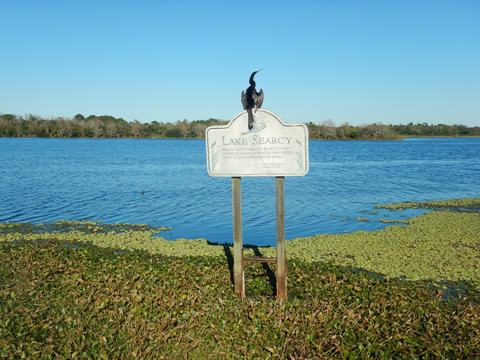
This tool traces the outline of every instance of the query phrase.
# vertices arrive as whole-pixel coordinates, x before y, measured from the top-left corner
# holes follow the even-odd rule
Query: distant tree
[[[81,113],[77,114],[74,116],[74,120],[81,121],[85,121],[85,117],[81,114],[79,114]]]
[[[322,123],[319,128],[319,136],[324,139],[335,139],[336,137],[336,132],[335,123],[330,119],[323,122]]]
[[[169,138],[181,138],[183,134],[181,129],[176,127],[173,127],[165,131],[165,136]]]
[[[140,137],[140,136],[142,132],[142,124],[137,120],[136,120],[133,123],[132,122],[130,127],[131,131],[131,135],[134,137]]]

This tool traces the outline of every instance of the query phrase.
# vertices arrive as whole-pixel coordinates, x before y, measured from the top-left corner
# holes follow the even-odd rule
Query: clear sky
[[[420,1],[224,1],[47,1],[0,0],[0,113],[29,114],[71,117],[76,114],[107,114],[139,121],[167,121],[203,119],[211,117],[229,119],[241,111],[240,92],[247,87],[250,72],[259,68],[265,69],[257,77],[257,86],[265,91],[264,107],[290,122],[321,122],[330,118],[336,123],[362,124],[375,122],[392,123],[419,122],[480,125],[480,1]]]

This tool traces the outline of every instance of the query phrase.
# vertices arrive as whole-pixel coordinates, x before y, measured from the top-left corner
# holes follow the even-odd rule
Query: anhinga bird
[[[244,109],[247,110],[248,116],[248,129],[251,130],[254,124],[254,119],[253,112],[262,106],[264,98],[263,90],[261,88],[259,92],[257,92],[255,87],[256,85],[254,78],[255,74],[262,70],[258,70],[253,72],[250,77],[249,81],[250,85],[246,90],[247,91],[242,91],[241,97],[241,101]]]

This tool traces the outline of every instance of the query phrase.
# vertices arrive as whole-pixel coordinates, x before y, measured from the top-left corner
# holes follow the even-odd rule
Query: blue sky
[[[264,107],[290,122],[321,122],[330,118],[336,123],[362,124],[375,122],[392,123],[419,122],[480,125],[480,1],[219,1],[42,1],[0,0],[0,113],[35,114],[46,116],[72,116],[76,114],[109,114],[130,120],[151,121],[174,121],[182,119],[231,118],[241,111],[240,92],[247,87],[250,72],[259,68],[265,69],[257,76],[257,85],[265,91]]]

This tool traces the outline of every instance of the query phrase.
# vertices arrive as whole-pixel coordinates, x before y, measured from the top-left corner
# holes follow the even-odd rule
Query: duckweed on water
[[[378,221],[382,223],[391,224],[399,223],[402,224],[406,223],[406,220],[402,220],[396,219],[395,220],[389,219],[379,219]]]
[[[464,198],[460,199],[455,199],[443,200],[424,202],[404,202],[382,205],[378,205],[374,207],[379,208],[394,210],[402,210],[416,208],[441,209],[446,209],[458,211],[473,211],[480,212],[480,198]]]
[[[391,226],[382,230],[368,232],[360,231],[347,234],[325,234],[287,241],[287,254],[289,258],[310,262],[329,261],[337,265],[356,267],[383,274],[389,277],[400,277],[412,280],[430,279],[440,281],[469,281],[480,287],[480,213],[474,212],[434,211],[406,221],[407,226]],[[191,240],[183,239],[172,241],[153,236],[159,230],[146,227],[123,228],[123,231],[96,231],[96,225],[90,224],[93,229],[90,233],[82,223],[76,223],[71,229],[63,223],[63,230],[56,232],[38,232],[32,224],[0,224],[0,241],[24,241],[52,239],[64,242],[86,242],[100,247],[127,250],[143,250],[153,254],[182,257],[190,256],[225,257],[225,247],[210,244],[204,239]],[[262,253],[266,256],[275,256],[275,248],[262,248]],[[461,203],[462,209],[466,203]]]
[[[130,230],[142,231],[146,231],[150,230],[158,232],[169,230],[169,228],[163,227],[156,228],[145,224],[124,224],[120,223],[112,224],[108,224],[99,222],[87,221],[59,221],[54,223],[48,224],[15,223],[10,223],[0,224],[0,234],[13,233],[21,233],[25,234],[30,233],[63,233],[75,231],[82,232],[86,234],[91,234],[106,233],[110,232],[115,233],[123,233]]]
[[[290,257],[310,261],[329,260],[336,264],[362,268],[384,274],[390,277],[400,277],[413,280],[426,279],[441,280],[465,280],[470,281],[480,287],[480,213],[460,213],[445,211],[439,211],[422,215],[407,221],[408,226],[391,226],[379,231],[365,232],[360,231],[348,234],[336,235],[319,235],[307,238],[296,239],[288,243],[288,253]]]

